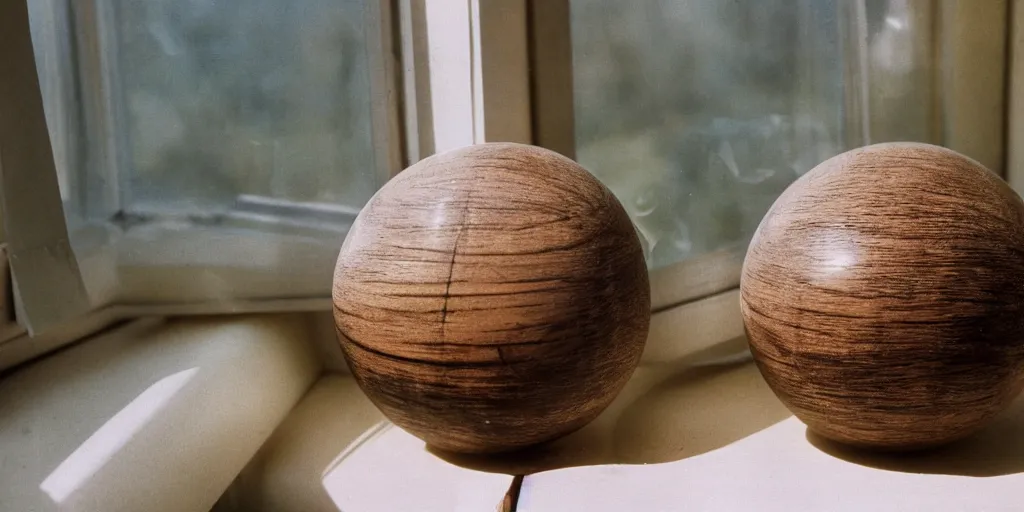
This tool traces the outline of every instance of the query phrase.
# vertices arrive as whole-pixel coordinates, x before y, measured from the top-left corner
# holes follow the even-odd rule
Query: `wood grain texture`
[[[741,278],[741,307],[751,347],[762,374],[780,399],[812,430],[828,438],[853,445],[892,450],[925,448],[961,438],[982,427],[1021,391],[1024,356],[1024,204],[1000,178],[977,163],[950,150],[922,144],[896,143],[863,147],[825,161],[786,189],[764,218],[750,243]]]
[[[649,283],[640,243],[626,212],[607,188],[574,162],[551,151],[519,144],[491,143],[454,150],[427,158],[402,172],[378,192],[360,213],[343,245],[336,268],[333,293],[335,322],[350,368],[360,386],[390,420],[439,449],[463,452],[507,451],[549,440],[577,429],[595,418],[617,395],[639,362],[650,319]]]

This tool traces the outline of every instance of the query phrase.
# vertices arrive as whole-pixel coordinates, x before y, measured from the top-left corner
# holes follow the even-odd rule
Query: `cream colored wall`
[[[305,314],[195,319],[168,322],[140,321],[77,345],[21,369],[0,381],[0,511],[208,511],[319,374],[319,358],[308,341],[311,327]]]

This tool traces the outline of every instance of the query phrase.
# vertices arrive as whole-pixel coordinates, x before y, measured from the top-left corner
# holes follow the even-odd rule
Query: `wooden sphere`
[[[624,209],[606,187],[576,163],[551,151],[519,144],[491,143],[463,148],[427,158],[397,175],[370,200],[354,223],[342,247],[335,271],[333,295],[336,326],[351,371],[364,392],[392,422],[436,447],[449,451],[482,453],[512,450],[559,437],[585,425],[600,413],[620,391],[639,362],[650,320],[649,282],[639,239]]]
[[[792,184],[777,200],[758,227],[748,250],[741,277],[741,306],[751,349],[765,380],[787,407],[816,433],[839,442],[878,449],[905,450],[936,446],[971,434],[1008,405],[1024,384],[1024,207],[1020,198],[1002,179],[978,163],[948,149],[923,144],[895,143],[863,147],[829,159]]]

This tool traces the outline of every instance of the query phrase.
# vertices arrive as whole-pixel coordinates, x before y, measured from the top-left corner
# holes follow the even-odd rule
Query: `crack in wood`
[[[458,229],[452,249],[452,253],[449,265],[449,269],[443,301],[441,323],[441,341],[447,340],[446,332],[448,309],[448,302],[450,298],[450,290],[453,279],[455,259],[458,252],[459,242],[466,226],[467,217],[469,212],[469,206],[472,194],[470,191],[466,196]]]
[[[499,512],[516,512],[521,489],[524,478],[524,475],[519,474],[514,476],[509,489],[504,496],[496,509]]]

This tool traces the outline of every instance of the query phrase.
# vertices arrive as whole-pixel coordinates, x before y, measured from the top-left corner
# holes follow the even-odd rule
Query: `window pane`
[[[931,74],[927,66],[929,23],[905,1],[873,1],[860,13],[841,0],[762,0],[746,2],[711,0],[651,0],[637,3],[612,0],[571,0],[576,157],[614,190],[631,214],[646,243],[651,267],[659,267],[723,248],[742,248],[774,200],[791,182],[823,160],[854,145],[895,139],[920,140],[928,138],[931,99],[926,89],[914,89]],[[889,122],[890,116],[861,120],[872,109],[902,109],[899,123]],[[867,41],[869,48],[849,47],[850,41]],[[862,30],[867,39],[845,33]]]
[[[27,3],[28,7],[33,48],[48,130],[59,181],[61,194],[66,206],[66,215],[71,217],[78,213],[69,182],[74,175],[72,171],[77,141],[74,127],[77,121],[76,117],[73,69],[71,65],[71,49],[68,11],[65,4],[57,0],[34,0]]]
[[[240,4],[207,0],[156,0],[144,2],[117,0],[115,4],[116,44],[116,75],[123,103],[127,168],[120,174],[123,208],[132,213],[210,213],[230,208],[242,194],[303,202],[323,202],[360,208],[376,189],[371,133],[370,91],[366,45],[364,0],[254,0]]]
[[[869,140],[877,142],[884,141],[910,140],[933,143],[939,143],[937,99],[935,79],[937,71],[933,55],[937,52],[934,27],[939,17],[929,2],[906,0],[870,0],[865,3],[863,30],[867,38],[863,50],[868,86],[868,101],[865,114],[869,119]]]

